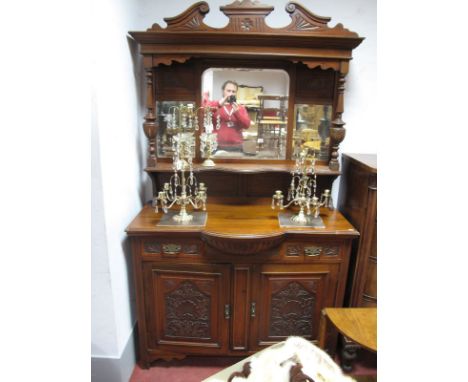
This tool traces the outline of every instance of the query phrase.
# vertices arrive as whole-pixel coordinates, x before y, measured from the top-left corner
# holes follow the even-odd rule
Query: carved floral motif
[[[165,295],[166,318],[165,323],[165,335],[173,337],[196,338],[210,338],[210,298],[200,291],[194,283],[189,281],[183,281],[178,288]]]
[[[326,256],[337,256],[339,252],[339,247],[337,246],[334,246],[330,247],[325,247],[323,253]]]
[[[144,245],[144,251],[147,253],[157,253],[155,254],[161,253],[161,245],[158,243],[146,242]]]
[[[315,296],[304,288],[300,283],[294,281],[289,283],[285,288],[272,295],[269,334],[271,336],[288,336],[293,335],[306,336],[310,336],[312,332],[313,322],[313,314],[315,307]]]
[[[253,21],[251,19],[247,18],[241,21],[241,29],[247,31],[248,31],[252,28],[253,24]]]
[[[322,252],[322,247],[310,246],[306,247],[304,247],[304,252],[306,256],[320,256],[320,255]]]
[[[286,251],[286,256],[300,256],[302,252],[301,249],[302,248],[298,245],[288,245]]]

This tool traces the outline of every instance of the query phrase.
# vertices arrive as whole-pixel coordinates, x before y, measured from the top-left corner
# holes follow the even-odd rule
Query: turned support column
[[[348,372],[352,371],[354,366],[354,362],[358,355],[358,351],[360,350],[360,346],[350,340],[344,336],[342,336],[342,340],[341,361],[341,366],[344,372]]]
[[[342,116],[344,109],[344,95],[345,73],[340,72],[339,77],[338,84],[337,103],[334,118],[332,122],[332,126],[330,129],[331,158],[329,164],[329,168],[332,170],[339,170],[338,153],[340,143],[344,140],[346,129],[343,127],[346,123],[342,120]]]
[[[152,167],[156,166],[156,138],[158,127],[156,121],[156,117],[155,104],[153,94],[153,73],[151,67],[145,68],[146,86],[146,105],[147,111],[144,117],[145,121],[143,125],[144,132],[149,141],[149,151],[147,159],[147,166]]]

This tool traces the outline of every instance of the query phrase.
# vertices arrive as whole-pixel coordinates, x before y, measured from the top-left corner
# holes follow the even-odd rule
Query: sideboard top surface
[[[180,227],[156,226],[163,215],[162,211],[155,213],[153,208],[148,203],[126,229],[127,235],[155,234],[169,232],[202,232],[222,237],[243,238],[253,238],[275,236],[286,234],[337,235],[343,237],[355,237],[359,235],[358,231],[336,210],[321,209],[321,216],[324,222],[325,228],[312,228],[308,227],[292,228],[280,228],[278,221],[278,210],[271,210],[271,199],[265,198],[252,198],[241,202],[234,198],[208,198],[207,210],[208,216],[206,227]]]
[[[377,173],[377,155],[375,154],[357,154],[343,153],[342,156],[350,159],[352,162],[365,168],[365,170],[369,171],[373,173]]]

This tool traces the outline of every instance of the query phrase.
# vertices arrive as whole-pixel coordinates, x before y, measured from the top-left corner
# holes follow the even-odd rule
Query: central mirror
[[[214,158],[279,159],[285,159],[288,125],[289,74],[285,71],[278,69],[226,68],[209,68],[202,73],[202,106],[210,106],[213,111],[213,126],[217,126],[214,131],[217,135],[217,149],[214,154]]]

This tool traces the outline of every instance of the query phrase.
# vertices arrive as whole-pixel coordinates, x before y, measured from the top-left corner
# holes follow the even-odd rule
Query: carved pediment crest
[[[165,29],[156,23],[146,31],[155,32],[189,31],[200,32],[212,31],[233,32],[264,32],[268,33],[277,32],[291,32],[317,35],[321,34],[358,37],[357,33],[352,32],[344,28],[342,24],[337,24],[334,28],[329,28],[328,23],[332,18],[319,16],[310,11],[298,3],[294,2],[289,2],[286,6],[286,10],[289,14],[292,20],[290,24],[282,28],[271,28],[265,22],[265,18],[274,10],[273,6],[263,4],[256,0],[237,0],[232,3],[219,8],[229,19],[229,24],[223,28],[214,28],[207,25],[203,22],[205,16],[209,11],[209,7],[208,3],[204,1],[196,3],[179,15],[174,17],[164,18],[167,25]]]
[[[203,21],[205,14],[209,12],[209,4],[203,1],[195,4],[182,13],[176,16],[164,18],[164,20],[167,24],[167,28],[162,28],[159,24],[155,23],[146,31],[187,31],[196,30],[200,31],[207,30],[211,30],[215,29],[206,25]]]

